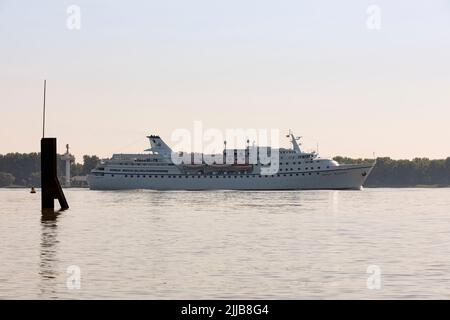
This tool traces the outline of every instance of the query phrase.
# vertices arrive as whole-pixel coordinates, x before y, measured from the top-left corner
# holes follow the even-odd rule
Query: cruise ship
[[[88,183],[91,190],[115,190],[138,189],[169,190],[314,190],[323,189],[342,190],[347,189],[360,190],[375,164],[366,165],[340,164],[331,159],[321,158],[317,152],[304,152],[300,147],[299,138],[290,132],[288,136],[293,148],[279,148],[275,149],[250,146],[244,149],[226,149],[226,143],[222,154],[208,155],[178,152],[174,152],[158,135],[151,135],[147,137],[150,142],[150,147],[144,154],[114,154],[111,159],[103,160],[98,165],[88,176]]]

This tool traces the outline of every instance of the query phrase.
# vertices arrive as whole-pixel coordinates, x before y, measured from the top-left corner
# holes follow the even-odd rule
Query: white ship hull
[[[309,172],[295,172],[279,173],[274,175],[246,174],[213,175],[203,174],[194,175],[176,174],[149,175],[131,176],[123,174],[106,175],[88,175],[88,182],[91,190],[116,190],[139,189],[168,190],[297,190],[334,189],[338,190],[345,189],[350,189],[357,190],[361,189],[366,179],[373,168],[373,165],[342,165],[328,170],[321,170]]]

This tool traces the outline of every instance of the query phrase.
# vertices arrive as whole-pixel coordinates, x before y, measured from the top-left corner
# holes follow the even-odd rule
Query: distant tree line
[[[9,153],[5,155],[0,155],[0,187],[11,186],[40,186],[40,153]],[[92,156],[84,155],[82,164],[75,162],[71,163],[71,176],[86,175],[95,167],[100,160],[96,155]],[[65,161],[61,160],[61,155],[58,154],[57,173],[62,182],[65,174]]]
[[[444,160],[431,160],[427,158],[418,158],[411,160],[394,160],[387,157],[377,159],[375,167],[365,183],[365,187],[405,187],[428,186],[450,186],[450,157]],[[20,186],[40,186],[40,153],[34,153],[22,154],[20,153],[11,153],[4,155],[0,155],[0,187],[15,185]],[[83,155],[83,164],[73,162],[71,165],[71,176],[83,175],[87,175],[98,163],[100,159],[96,156]],[[338,156],[333,159],[342,164],[352,164],[373,163],[374,159],[355,159]],[[60,159],[61,155],[58,155],[58,175],[62,181],[65,174],[65,162]]]
[[[412,160],[394,160],[388,157],[378,158],[375,166],[365,183],[365,187],[408,187],[427,186],[446,187],[450,186],[450,157],[444,160],[431,160],[427,158],[416,158]],[[353,164],[373,163],[374,159],[354,159],[338,156],[333,159],[340,163]]]

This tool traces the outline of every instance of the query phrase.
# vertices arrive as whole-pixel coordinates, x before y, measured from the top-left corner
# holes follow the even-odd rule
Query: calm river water
[[[139,191],[112,192],[66,189],[65,193],[71,208],[55,217],[41,218],[39,189],[34,195],[25,189],[0,189],[0,298],[75,299],[91,298],[160,299],[232,298],[241,299],[307,299],[311,298],[330,299],[450,298],[450,189],[367,189],[363,191],[300,191],[254,192],[218,191],[204,192],[173,192]]]

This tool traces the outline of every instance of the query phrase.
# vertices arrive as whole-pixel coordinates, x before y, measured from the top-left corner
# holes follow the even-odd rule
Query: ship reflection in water
[[[449,264],[450,246],[449,222],[450,188],[437,189],[366,189],[362,191],[175,191],[167,192],[143,190],[131,191],[93,191],[82,189],[65,189],[71,208],[59,214],[40,215],[40,199],[25,189],[0,189],[0,298],[49,299],[113,298],[138,299],[234,298],[238,299],[375,298],[450,298]],[[69,287],[71,265],[81,270],[80,286]],[[367,270],[380,270],[380,289],[368,286],[368,278],[374,275]]]

